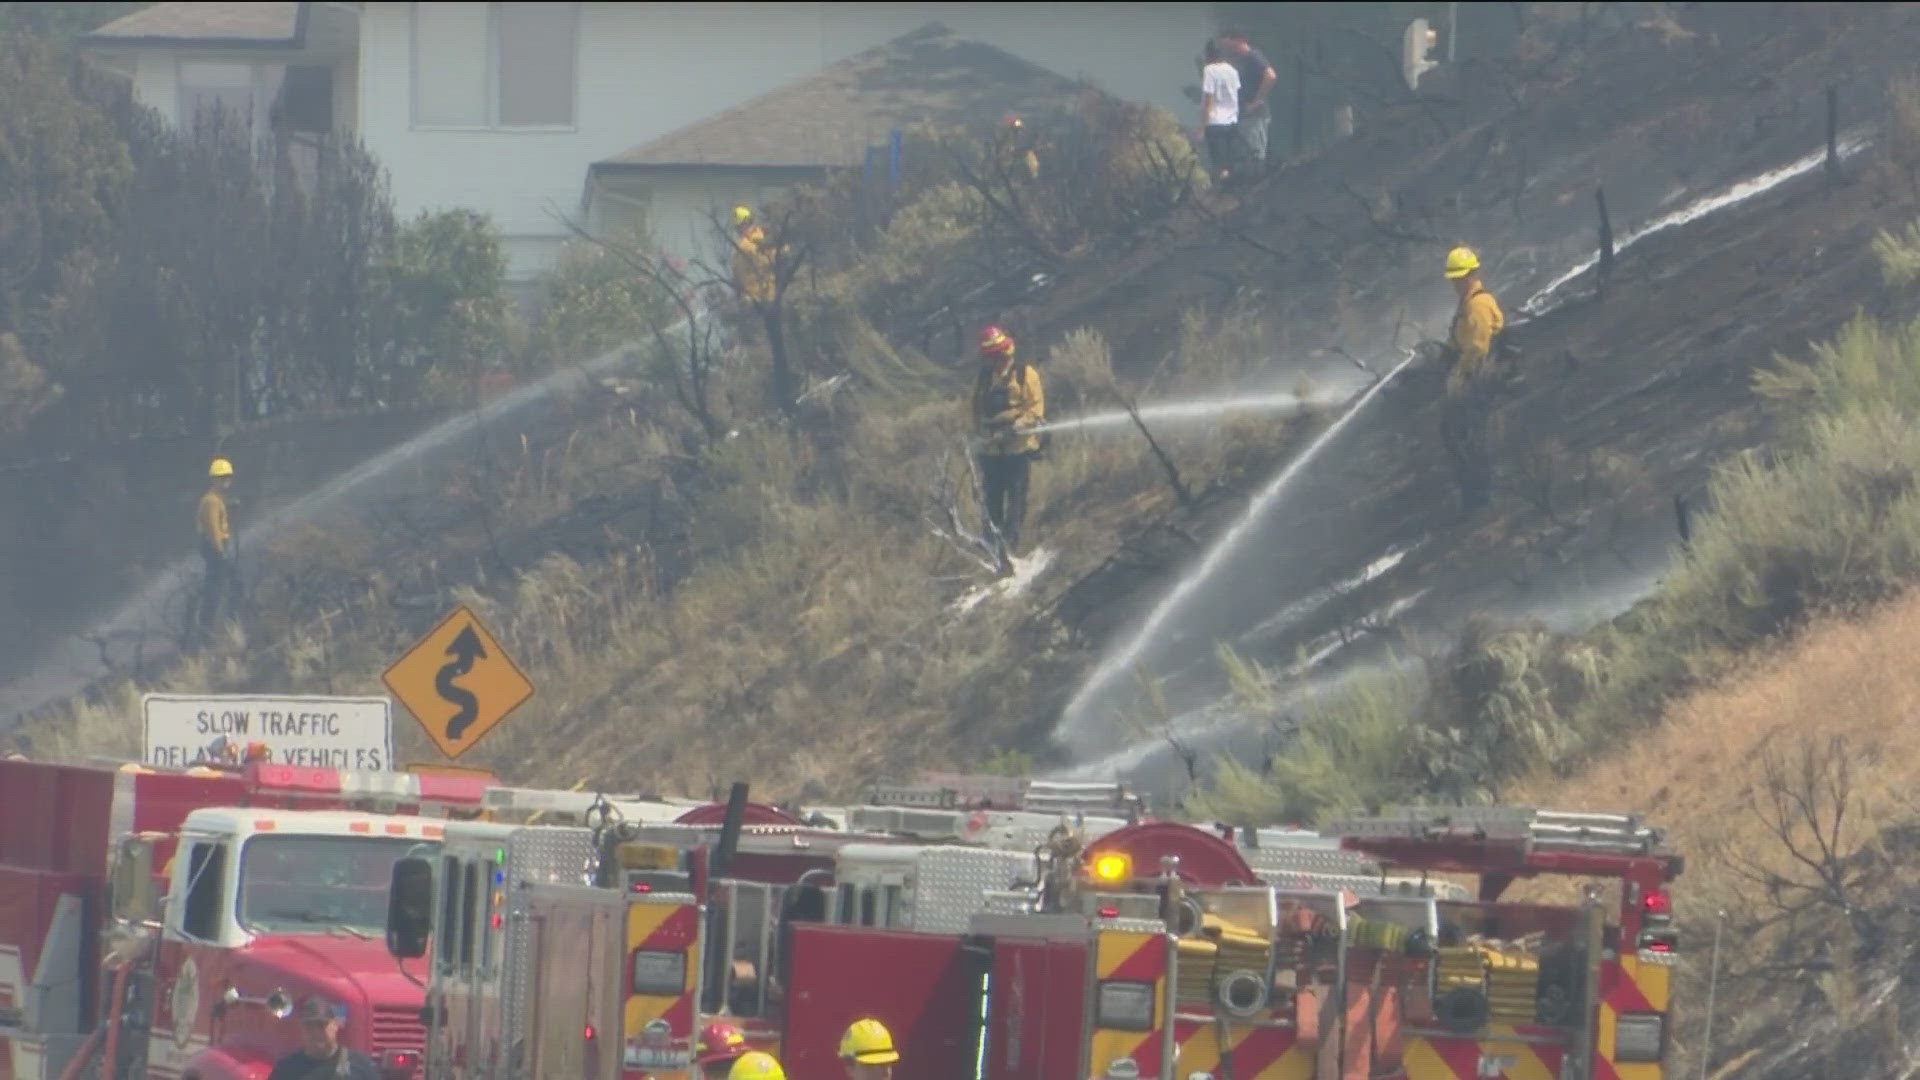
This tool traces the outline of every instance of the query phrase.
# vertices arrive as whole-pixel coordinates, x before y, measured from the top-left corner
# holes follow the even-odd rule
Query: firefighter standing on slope
[[[775,279],[773,263],[773,252],[763,229],[757,224],[752,209],[741,204],[733,209],[735,231],[733,268],[736,287],[741,296],[758,307],[772,304],[775,294]]]
[[[1455,286],[1459,302],[1448,345],[1451,364],[1446,385],[1446,400],[1441,432],[1459,484],[1463,511],[1470,512],[1487,505],[1491,487],[1492,467],[1488,444],[1492,409],[1499,384],[1495,361],[1504,321],[1502,309],[1481,280],[1479,259],[1472,250],[1464,246],[1453,249],[1447,256],[1445,273]]]
[[[994,150],[999,166],[1010,179],[1023,171],[1028,179],[1037,180],[1040,164],[1034,141],[1028,134],[1022,118],[1016,114],[1007,114],[1003,119]]]
[[[1002,572],[1011,571],[1011,559],[1018,550],[1026,509],[1031,463],[1040,450],[1040,437],[1032,430],[1044,421],[1044,397],[1040,376],[1031,364],[1015,359],[1015,341],[998,326],[987,326],[978,344],[981,364],[972,399],[973,416],[981,441],[979,461],[984,509],[991,539],[995,542]]]
[[[234,468],[227,458],[215,458],[209,466],[209,487],[199,500],[196,515],[198,543],[205,570],[195,628],[203,637],[211,634],[223,600],[230,606],[238,587],[238,578],[233,562],[233,540],[226,495],[233,482]]]
[[[744,1033],[737,1026],[723,1022],[714,1022],[704,1026],[695,1044],[695,1063],[703,1080],[724,1080],[729,1074],[734,1063],[749,1052]]]
[[[889,1030],[878,1020],[869,1018],[856,1021],[845,1030],[840,1045],[839,1054],[848,1071],[849,1080],[891,1080],[894,1065],[900,1061]]]

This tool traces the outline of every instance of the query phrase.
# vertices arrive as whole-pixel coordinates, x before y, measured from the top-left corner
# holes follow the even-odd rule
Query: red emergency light
[[[1642,902],[1643,913],[1650,918],[1665,918],[1671,915],[1671,900],[1669,894],[1663,890],[1655,889],[1647,893]]]
[[[397,1050],[388,1050],[381,1056],[380,1069],[383,1075],[391,1080],[406,1080],[414,1075],[422,1063],[422,1053],[417,1051]]]

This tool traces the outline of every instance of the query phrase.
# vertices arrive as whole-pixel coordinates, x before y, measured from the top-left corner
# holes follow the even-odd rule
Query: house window
[[[194,127],[215,114],[249,129],[253,126],[256,79],[255,65],[247,63],[217,62],[180,62],[178,73],[179,103],[179,123],[184,127]]]
[[[417,3],[413,5],[414,117],[415,126],[466,128],[565,128],[574,125],[578,42],[578,3]]]

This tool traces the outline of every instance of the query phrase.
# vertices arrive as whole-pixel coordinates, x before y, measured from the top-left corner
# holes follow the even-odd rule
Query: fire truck
[[[929,1015],[979,1015],[978,985],[954,974],[951,962],[918,963],[928,949],[949,959],[983,910],[1032,916],[1046,903],[1045,865],[1091,838],[1107,851],[1137,851],[1143,861],[1176,849],[1212,884],[1249,885],[1262,877],[1303,887],[1465,897],[1457,884],[1384,879],[1372,860],[1304,830],[1242,831],[1251,862],[1221,833],[1144,819],[1144,806],[1117,785],[1068,785],[941,777],[926,783],[875,788],[864,804],[830,812],[841,829],[730,817],[725,807],[708,807],[709,825],[605,820],[590,828],[449,824],[437,867],[424,858],[396,866],[390,944],[396,956],[430,963],[428,1074],[433,1080],[575,1074],[686,1078],[694,1034],[707,1020],[723,1018],[741,1027],[754,1047],[781,1052],[798,1017],[838,1011],[861,991],[842,985],[861,970],[866,951],[897,952],[899,972],[921,970],[933,981],[893,990]],[[954,1033],[931,1019],[903,1027],[895,1017],[895,1031],[914,1052],[959,1061]],[[538,796],[541,811],[583,822],[592,796]],[[838,1069],[830,1048],[813,1068]],[[488,798],[503,804],[512,799],[497,789]],[[616,802],[603,816],[624,816]]]
[[[1672,965],[1677,949],[1666,886],[1683,867],[1635,817],[1516,809],[1415,809],[1333,822],[1297,871],[1258,873],[1231,838],[1189,826],[1145,821],[1076,847],[1068,837],[1047,854],[1040,881],[1023,896],[983,892],[988,902],[960,935],[832,921],[792,927],[786,960],[793,986],[781,1029],[782,1062],[795,1075],[831,1074],[838,1034],[851,1020],[871,1016],[890,1026],[913,1075],[958,1080],[1051,1080],[1058,1077],[1266,1080],[1521,1078],[1656,1080],[1664,1075]],[[1550,904],[1502,899],[1514,881],[1544,875],[1567,875],[1583,881],[1582,903]],[[1379,868],[1372,889],[1352,887],[1354,856]],[[1476,879],[1473,892],[1442,887],[1438,874]]]
[[[205,1080],[260,1078],[299,1041],[289,1017],[301,997],[318,995],[344,1014],[343,1041],[370,1054],[394,1080],[415,1074],[423,1045],[420,990],[398,975],[381,945],[391,865],[410,851],[437,844],[446,815],[477,812],[484,781],[472,778],[346,772],[268,764],[166,771],[129,764],[72,765],[0,760],[0,806],[7,808],[0,836],[0,1080],[40,1080],[57,1076],[176,1076]]]

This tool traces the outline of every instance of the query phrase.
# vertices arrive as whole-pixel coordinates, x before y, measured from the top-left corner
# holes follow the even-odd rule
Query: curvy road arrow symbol
[[[469,673],[477,660],[488,655],[473,626],[468,624],[449,646],[446,654],[453,658],[438,670],[435,681],[436,690],[443,699],[458,708],[446,725],[446,737],[451,741],[458,741],[478,715],[478,701],[474,694],[455,684],[455,680]]]

